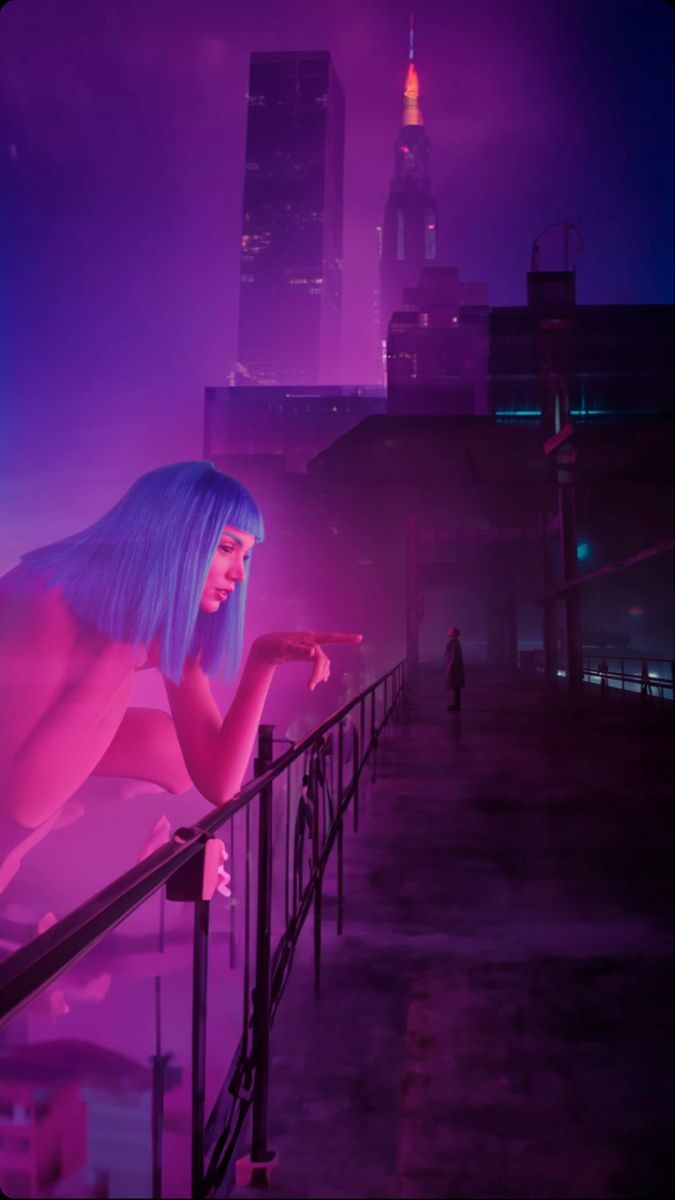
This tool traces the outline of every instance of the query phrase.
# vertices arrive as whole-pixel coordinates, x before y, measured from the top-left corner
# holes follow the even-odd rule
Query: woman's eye
[[[219,546],[219,549],[227,553],[231,553],[233,549],[232,545],[223,544]]]

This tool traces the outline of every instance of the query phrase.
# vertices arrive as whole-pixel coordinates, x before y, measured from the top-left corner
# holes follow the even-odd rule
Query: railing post
[[[252,1104],[252,1142],[250,1154],[237,1161],[235,1175],[237,1187],[270,1181],[271,1175],[278,1163],[277,1155],[267,1146],[269,1093],[271,1002],[271,904],[272,862],[272,784],[268,784],[259,792],[257,918],[256,925],[256,972],[253,1002],[252,1056],[255,1070]],[[257,776],[264,774],[273,761],[273,725],[259,725],[258,754],[253,769]]]
[[[202,834],[200,851],[167,881],[166,894],[168,901],[194,902],[191,1059],[192,1120],[191,1137],[191,1197],[195,1200],[204,1195],[204,1180],[205,1132],[204,1123],[205,1101],[208,944],[210,901],[216,890],[218,881],[217,873],[224,851],[223,841],[208,834]],[[192,828],[178,829],[174,836],[179,842],[184,835],[191,836],[194,832]],[[152,1172],[157,1183],[156,1171]]]
[[[344,823],[342,815],[343,781],[344,733],[344,721],[340,719],[338,735],[337,795],[336,800],[336,811],[338,815],[337,846],[337,929],[338,936],[342,933],[343,925],[343,857]]]
[[[210,901],[216,890],[218,879],[217,872],[224,850],[222,840],[203,834],[201,851],[167,881],[166,894],[168,900],[194,902],[191,1059],[192,1118],[191,1139],[191,1197],[195,1200],[204,1194],[205,1131],[204,1126],[205,1099],[208,944]],[[185,828],[176,831],[175,838],[180,841],[182,835],[192,835],[193,829]],[[159,1179],[154,1169],[152,1182],[156,1185]]]
[[[155,1053],[150,1059],[152,1066],[151,1133],[152,1159],[152,1200],[160,1200],[162,1193],[162,1159],[164,1104],[165,1069],[172,1056],[171,1054],[162,1054],[162,1030],[161,1021],[162,1009],[161,972],[154,978],[155,1024]],[[160,892],[159,903],[158,951],[161,956],[164,952],[165,926],[165,894]]]
[[[365,766],[366,754],[366,713],[365,709],[366,701],[364,695],[360,702],[360,768]],[[360,776],[359,778],[359,789],[360,787]]]
[[[373,687],[371,694],[370,717],[371,730],[370,731],[370,738],[372,749],[372,771],[371,778],[373,782],[376,780],[376,755],[377,749],[376,718],[375,688]]]
[[[362,751],[362,745],[356,723],[354,723],[352,738],[352,754],[353,766],[352,770],[354,779],[353,806],[353,828],[356,833],[358,830],[360,778],[361,770],[360,755]]]
[[[321,846],[321,818],[322,806],[316,792],[318,788],[314,779],[314,794],[311,798],[313,805],[312,849],[312,870],[314,890],[313,913],[314,980],[314,992],[317,997],[320,991],[321,952],[322,914],[322,875],[319,869]],[[324,777],[324,790],[326,781]]]
[[[210,905],[209,900],[197,900],[194,904],[192,1059],[192,1148],[191,1171],[191,1197],[195,1200],[204,1195],[204,1166],[205,1144],[204,1131],[207,994],[208,940]]]

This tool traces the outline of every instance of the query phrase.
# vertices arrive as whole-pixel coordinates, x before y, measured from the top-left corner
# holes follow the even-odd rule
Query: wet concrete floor
[[[461,713],[448,713],[441,673],[421,671],[406,719],[380,742],[376,775],[362,808],[359,832],[346,836],[345,933],[335,936],[335,882],[327,881],[321,996],[312,993],[311,932],[307,926],[274,1028],[269,1142],[281,1164],[264,1194],[280,1197],[659,1197],[669,1195],[672,1116],[672,864],[671,705],[589,690],[579,702],[538,682],[473,669]],[[256,1195],[258,1190],[229,1188],[228,1195]]]

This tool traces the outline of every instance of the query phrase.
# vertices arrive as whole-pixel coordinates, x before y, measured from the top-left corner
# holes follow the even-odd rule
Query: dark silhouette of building
[[[378,670],[395,653],[404,652],[406,620],[406,522],[413,519],[419,535],[419,576],[416,586],[426,608],[418,612],[421,659],[435,660],[450,611],[463,631],[465,644],[472,657],[515,666],[520,648],[541,645],[542,609],[535,599],[543,590],[541,515],[556,513],[556,484],[551,475],[539,422],[497,423],[489,416],[389,416],[371,416],[314,459],[307,470],[315,496],[307,501],[304,520],[313,522],[310,539],[332,606],[329,614],[320,612],[316,620],[347,610],[370,646],[383,648]],[[591,566],[606,564],[672,536],[672,420],[649,417],[639,420],[580,424],[575,433],[579,464],[577,516],[579,534],[592,548]],[[585,589],[581,624],[585,633],[601,628],[630,635],[631,646],[644,646],[654,658],[669,658],[672,646],[672,563],[664,553],[627,572],[614,574]],[[557,561],[560,554],[559,536],[552,532],[548,538]],[[630,611],[633,605],[641,605],[640,631]]]
[[[250,68],[242,237],[238,358],[235,380],[239,383],[294,383],[312,385],[337,379],[342,287],[342,226],[344,130],[344,97],[328,52],[252,53]]]
[[[430,171],[430,142],[424,126],[419,100],[419,81],[415,64],[411,29],[408,68],[405,83],[402,126],[394,142],[394,173],[385,210],[381,239],[380,292],[379,298],[380,336],[384,344],[391,315],[400,308],[404,288],[414,287],[418,282],[421,269],[435,262],[437,242],[437,209],[431,190]]]
[[[488,324],[488,284],[461,282],[456,268],[423,268],[418,287],[403,289],[407,310],[394,312],[389,325],[387,344],[387,411],[393,415],[435,414],[440,415],[469,415],[487,412]]]
[[[292,472],[305,472],[308,461],[369,415],[384,413],[386,404],[384,389],[374,386],[258,386],[243,387],[210,387],[205,389],[205,426],[204,457],[225,467],[236,456],[279,456],[285,469]]]
[[[614,305],[577,305],[574,271],[529,271],[527,276],[527,306],[492,308],[489,318],[490,355],[489,406],[498,421],[540,422],[547,399],[556,398],[556,379],[564,379],[570,418],[575,422],[607,422],[636,418],[672,416],[673,373],[673,306],[648,304]],[[555,428],[555,413],[544,414],[545,422]]]

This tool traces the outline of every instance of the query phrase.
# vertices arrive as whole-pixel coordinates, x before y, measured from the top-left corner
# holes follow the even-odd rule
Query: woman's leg
[[[181,794],[190,788],[192,782],[187,771],[173,721],[169,714],[158,709],[132,708],[127,710],[111,744],[92,774],[96,776],[118,776],[134,778],[157,784],[173,794]]]

